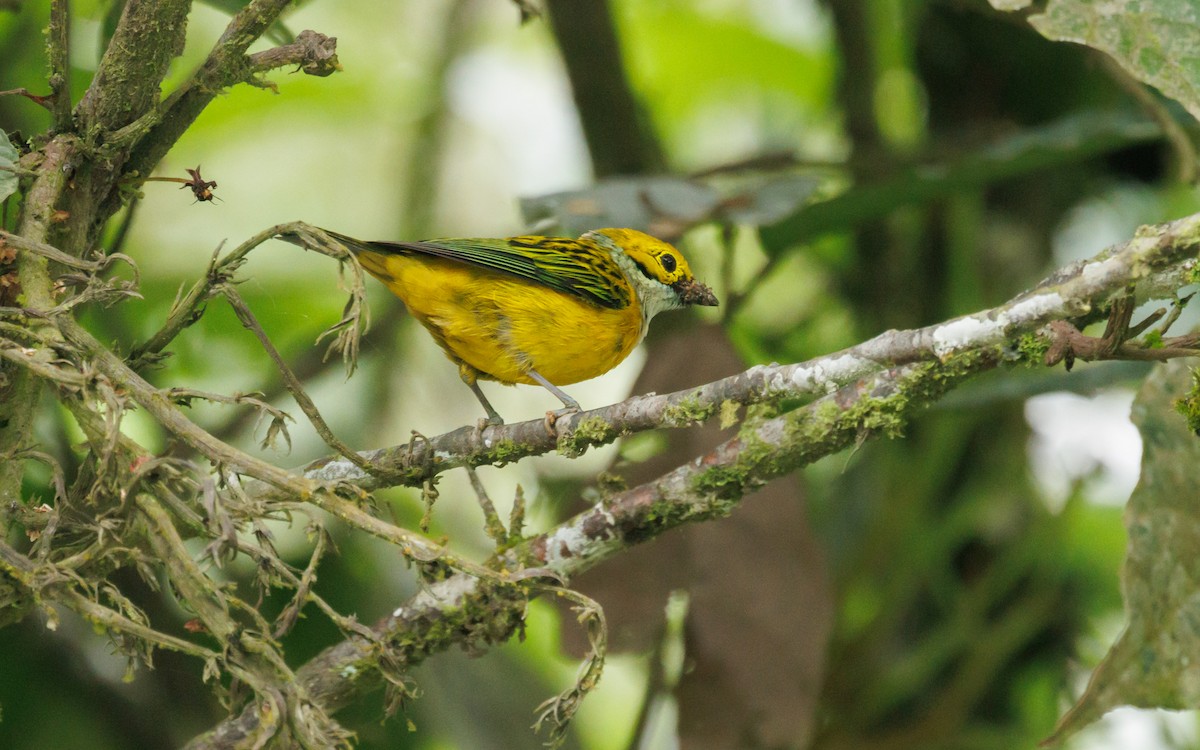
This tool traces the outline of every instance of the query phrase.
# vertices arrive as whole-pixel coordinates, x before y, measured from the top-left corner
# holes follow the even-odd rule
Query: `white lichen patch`
[[[936,328],[932,334],[934,353],[940,357],[944,357],[958,350],[982,343],[990,342],[1003,334],[1005,322],[1002,318],[997,320],[984,317],[967,316],[947,323]]]
[[[770,365],[756,365],[748,369],[745,374],[750,381],[761,380],[764,394],[770,395],[789,389],[789,380],[786,374],[787,368],[781,368],[776,362]]]
[[[340,457],[326,463],[319,467],[305,472],[306,478],[318,482],[332,483],[341,481],[356,482],[367,478],[368,476],[362,469],[352,463],[347,459]]]
[[[1125,262],[1121,256],[1114,256],[1105,260],[1086,264],[1081,271],[1080,277],[1087,285],[1104,285],[1115,275],[1124,275]],[[1146,244],[1154,245],[1153,240]],[[1131,244],[1138,242],[1136,238]]]
[[[616,524],[611,512],[600,507],[595,507],[592,512],[577,518],[571,525],[563,527],[545,537],[545,563],[547,567],[560,572],[570,567],[571,560],[589,557],[599,549],[613,542],[612,535],[596,536],[584,532],[583,524],[596,525],[595,514],[599,514],[602,519],[601,528],[610,529]]]
[[[475,592],[479,580],[472,576],[456,575],[423,588],[416,596],[411,599],[407,608],[401,607],[394,611],[393,615],[400,618],[402,610],[423,609],[441,609],[448,605],[454,605],[464,597]]]
[[[839,387],[850,381],[861,377],[876,368],[875,364],[867,359],[850,354],[843,354],[828,359],[825,363],[825,372],[829,382],[826,383],[826,389]]]
[[[1007,322],[1019,324],[1040,319],[1045,316],[1054,314],[1062,311],[1064,307],[1064,299],[1056,291],[1032,296],[1013,305],[1008,309],[1003,317]]]
[[[797,367],[791,372],[791,377],[786,379],[781,376],[777,388],[772,388],[777,391],[792,390],[804,393],[810,393],[819,390],[819,384],[823,383],[825,379],[824,369],[819,365],[806,365]]]

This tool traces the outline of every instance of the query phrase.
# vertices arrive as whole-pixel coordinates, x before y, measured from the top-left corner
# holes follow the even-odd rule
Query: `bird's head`
[[[695,279],[687,261],[677,249],[668,243],[636,230],[620,228],[608,228],[591,231],[584,235],[615,251],[622,253],[632,264],[636,272],[629,274],[644,304],[657,302],[665,309],[694,305],[716,306],[719,302],[709,287]]]

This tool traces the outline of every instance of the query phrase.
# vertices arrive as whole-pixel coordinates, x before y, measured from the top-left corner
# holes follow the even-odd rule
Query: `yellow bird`
[[[389,286],[459,368],[460,376],[482,404],[492,425],[504,422],[477,385],[479,378],[507,384],[540,384],[560,399],[565,408],[552,414],[556,417],[581,410],[578,403],[558,387],[602,375],[626,358],[646,334],[649,322],[657,313],[690,305],[718,305],[712,290],[695,279],[684,257],[671,245],[637,230],[612,228],[589,231],[576,239],[524,235],[505,239],[443,239],[419,242],[361,241],[326,229],[326,233],[352,252],[367,271]]]

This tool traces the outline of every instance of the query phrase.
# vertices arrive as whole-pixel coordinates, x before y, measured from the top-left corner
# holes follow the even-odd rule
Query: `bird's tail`
[[[381,252],[374,242],[360,240],[343,234],[326,229],[321,229],[324,233],[344,246],[350,251],[356,255],[364,253],[377,253]]]

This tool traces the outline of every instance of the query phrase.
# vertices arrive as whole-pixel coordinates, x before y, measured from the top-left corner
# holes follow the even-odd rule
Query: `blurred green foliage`
[[[983,2],[614,0],[613,12],[630,81],[674,172],[687,175],[771,153],[777,160],[729,171],[757,186],[765,175],[801,175],[820,186],[789,216],[761,226],[686,225],[683,243],[699,270],[732,305],[720,322],[746,364],[797,361],[849,345],[888,328],[919,326],[1000,303],[1064,261],[1125,237],[1099,228],[1083,247],[1063,241],[1079,206],[1110,203],[1146,222],[1197,210],[1196,195],[1169,182],[1171,154],[1151,119],[1080,45],[1055,44]],[[806,469],[803,493],[833,604],[831,623],[811,733],[793,744],[813,748],[1026,748],[1049,733],[1081,676],[1070,664],[1120,612],[1117,572],[1125,545],[1119,509],[1089,499],[1077,474],[1067,498],[1050,498],[1028,469],[1029,428],[1011,382],[1033,383],[1032,372],[985,379],[970,397],[927,415],[900,442],[869,444]],[[106,242],[137,259],[143,298],[86,314],[85,325],[124,352],[158,328],[179,288],[199,278],[216,248],[296,218],[363,237],[509,235],[523,230],[517,199],[590,186],[587,149],[548,24],[518,25],[516,8],[501,0],[425,0],[375,4],[313,0],[296,7],[277,34],[311,28],[338,37],[343,72],[325,80],[276,72],[279,94],[242,85],[218,98],[166,159],[160,173],[177,177],[198,164],[219,184],[216,203],[198,203],[169,183],[150,183],[108,229]],[[477,415],[449,364],[380,287],[371,292],[376,326],[364,342],[362,369],[352,380],[313,341],[342,314],[337,267],[328,259],[273,242],[254,252],[240,290],[284,356],[298,368],[334,431],[358,449],[395,444],[472,422]],[[37,615],[6,631],[0,651],[0,748],[153,748],[178,746],[225,715],[201,681],[202,665],[166,652],[125,682],[125,666],[84,623],[68,618],[52,633]],[[411,676],[423,697],[403,706],[407,718],[384,719],[382,701],[361,703],[344,717],[366,748],[530,747],[532,708],[571,679],[575,662],[559,648],[556,610],[535,602],[526,636],[476,660],[440,655]],[[154,382],[228,393],[258,391],[292,411],[272,365],[222,301],[215,299],[202,319],[176,342]],[[321,569],[318,589],[332,605],[369,623],[417,590],[414,577],[387,546],[345,532]],[[643,655],[618,661],[581,715],[573,746],[609,750],[634,746],[651,668]],[[531,498],[538,529],[557,520],[556,493],[575,493],[617,457],[615,447],[575,461],[546,458],[481,473],[503,513],[519,482]],[[30,0],[0,11],[0,88],[45,93],[47,1]],[[300,465],[328,450],[305,424],[293,425],[291,452],[258,448],[264,430],[227,407],[204,406],[192,415],[215,434],[285,465]],[[430,530],[475,553],[488,550],[465,479],[446,476]],[[77,102],[111,30],[112,2],[74,6],[71,85]],[[166,83],[175,86],[202,60],[235,3],[212,2],[194,8],[188,44]],[[1,96],[0,129],[27,138],[48,128],[48,114],[25,97]],[[325,619],[310,615],[284,641],[295,666],[340,637]],[[644,359],[636,357],[607,377],[572,391],[587,406],[610,402],[627,394]],[[153,616],[181,628],[190,617],[167,591],[153,592],[131,575],[121,581]],[[47,408],[37,434],[70,467],[72,440],[64,415]],[[494,401],[501,414],[537,414],[552,404],[538,391],[506,388]],[[303,566],[308,545],[301,530],[278,525],[276,543],[285,559]],[[388,510],[414,528],[423,510],[416,492],[392,491]],[[165,448],[169,439],[152,420],[132,415],[125,428],[147,445]],[[1129,388],[1129,370],[1097,368],[1087,387]],[[1075,389],[1078,382],[1061,373],[1037,381],[1035,390]],[[49,497],[48,474],[30,471],[28,497]],[[248,588],[253,567],[234,564],[219,574]],[[263,606],[278,611],[288,600],[282,592]],[[1141,204],[1128,199],[1130,185],[1147,191]]]

